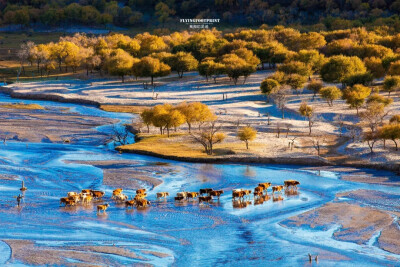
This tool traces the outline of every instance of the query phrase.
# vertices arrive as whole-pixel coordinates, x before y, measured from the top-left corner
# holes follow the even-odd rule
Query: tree
[[[107,64],[108,72],[112,75],[116,75],[121,77],[123,84],[124,82],[124,76],[127,75],[132,72],[132,67],[134,63],[134,59],[133,58],[130,54],[125,51],[121,49],[117,49],[111,53],[111,56],[107,62]]]
[[[155,13],[157,16],[160,23],[164,26],[164,23],[168,20],[170,15],[174,15],[176,10],[170,9],[168,5],[162,2],[159,2],[155,7]]]
[[[380,138],[378,134],[376,132],[368,131],[363,134],[363,140],[367,142],[369,149],[370,147],[370,152],[371,154],[374,153],[373,149],[375,144],[378,140]]]
[[[193,123],[199,123],[199,125],[203,124],[204,122],[211,121],[215,120],[216,118],[215,114],[212,112],[208,106],[200,102],[194,102],[190,103],[184,102],[177,106],[177,109],[184,115],[185,121],[188,125],[188,130],[190,134]]]
[[[179,78],[182,78],[185,71],[191,71],[196,69],[198,65],[198,61],[190,54],[192,53],[181,52],[179,52],[174,55],[168,60],[170,64],[169,64],[172,70],[177,71]]]
[[[343,79],[342,83],[348,86],[352,86],[356,84],[361,84],[366,86],[370,85],[373,80],[373,75],[368,72],[364,72],[366,73],[358,73],[348,76],[347,77]]]
[[[143,110],[141,114],[140,113],[141,120],[145,123],[147,127],[148,133],[150,132],[150,125],[152,124],[153,120],[154,113],[153,109],[148,109],[150,108]]]
[[[163,104],[165,105],[157,105],[152,108],[153,115],[152,118],[152,124],[160,129],[160,133],[162,136],[164,132],[163,130],[166,124],[166,117],[167,117],[169,112],[172,108],[172,106],[168,104]]]
[[[298,61],[302,62],[308,66],[312,71],[312,73],[319,73],[322,67],[322,66],[326,61],[325,57],[322,53],[321,55],[317,50],[301,50],[295,55],[294,59]]]
[[[209,77],[213,77],[215,83],[218,76],[223,74],[225,71],[225,65],[221,64],[222,63],[217,63],[212,60],[205,60],[198,65],[198,68],[199,74],[206,77],[207,80],[207,82]]]
[[[248,149],[249,149],[248,145],[249,141],[251,141],[255,139],[257,134],[257,131],[253,128],[249,126],[246,126],[239,130],[237,136],[241,141],[245,142],[247,150]]]
[[[240,76],[244,76],[244,81],[245,83],[247,77],[252,73],[256,71],[256,66],[251,65],[249,64],[243,59],[239,57],[235,54],[227,54],[222,57],[221,63],[225,65],[225,71],[228,76],[229,77],[233,80],[235,85],[237,84],[238,79]]]
[[[398,60],[396,61],[391,63],[389,68],[388,73],[391,75],[400,75],[400,60]]]
[[[369,105],[375,103],[381,104],[385,107],[386,107],[393,103],[393,99],[389,97],[385,97],[376,93],[374,93],[369,96],[367,100],[367,105]]]
[[[313,92],[313,100],[314,100],[317,93],[319,93],[320,89],[324,86],[323,85],[322,81],[313,79],[314,80],[311,80],[307,86],[307,89]]]
[[[299,112],[302,116],[307,117],[309,124],[309,135],[311,135],[312,131],[312,127],[314,123],[314,109],[305,102],[302,102],[299,108]]]
[[[284,111],[286,104],[288,100],[288,94],[289,94],[288,90],[284,88],[280,88],[280,89],[273,93],[272,98],[273,96],[274,101],[277,105],[280,110],[281,108],[282,115],[282,119],[284,119]]]
[[[383,89],[387,92],[389,92],[389,97],[391,93],[391,92],[395,91],[399,88],[400,84],[400,76],[386,76],[383,82]]]
[[[366,98],[370,95],[371,91],[371,89],[367,87],[362,85],[357,84],[352,87],[347,87],[343,92],[343,97],[346,101],[346,103],[350,105],[351,108],[356,108],[357,112],[357,116],[358,114],[359,108],[363,105]]]
[[[311,75],[311,71],[312,72],[310,67],[304,63],[299,61],[291,61],[281,65],[278,67],[278,71],[280,71],[284,73],[289,75],[292,74],[296,74],[309,77]]]
[[[161,62],[157,59],[150,57],[143,57],[141,60],[136,63],[133,64],[133,74],[138,77],[151,77],[151,85],[153,85],[154,77],[160,77],[168,75],[170,73],[171,69],[169,66]]]
[[[216,121],[211,121],[213,122],[210,122],[197,133],[191,133],[192,138],[193,136],[194,141],[199,143],[204,147],[205,151],[208,155],[212,155],[213,153],[213,146],[218,143],[222,142],[225,138],[226,137],[224,133],[220,132],[219,133],[221,126],[216,124]]]
[[[385,107],[383,104],[376,102],[370,102],[367,106],[365,111],[360,113],[359,115],[362,120],[363,121],[367,124],[370,129],[371,134],[372,133],[376,133],[376,131],[379,125],[382,124],[384,117],[388,114],[386,113],[385,112]]]
[[[391,117],[389,121],[391,125],[392,124],[400,124],[400,115],[395,115]]]
[[[398,145],[396,140],[399,139],[400,139],[400,124],[390,124],[382,126],[378,131],[378,134],[380,138],[388,140],[392,140],[394,142],[396,151],[398,151]]]
[[[27,61],[31,60],[31,58],[30,60],[32,48],[36,45],[33,42],[29,41],[28,42],[21,44],[20,50],[18,52],[18,56],[23,73],[25,73],[24,63]]]
[[[372,74],[374,78],[382,78],[385,74],[385,69],[382,64],[382,60],[380,58],[374,57],[364,58],[364,63],[368,71]]]
[[[339,89],[335,86],[329,86],[321,89],[319,93],[320,93],[321,97],[326,100],[329,106],[331,106],[333,105],[333,101],[341,98],[342,97],[342,93],[340,89]]]
[[[276,80],[267,78],[262,81],[260,86],[261,92],[267,96],[267,101],[269,104],[269,98],[271,94],[275,92],[275,91],[279,89],[280,85]]]
[[[348,57],[340,55],[341,56],[334,56],[329,58],[328,62],[323,65],[320,72],[322,79],[326,82],[341,82],[349,76],[359,73],[365,73],[366,69],[363,62],[357,57]]]
[[[168,113],[166,114],[165,115],[165,126],[164,126],[167,130],[167,134],[169,138],[170,136],[170,129],[174,127],[175,128],[181,125],[185,122],[185,118],[184,116],[179,110],[175,109],[170,109]]]
[[[297,74],[292,74],[288,76],[285,82],[285,84],[289,85],[291,88],[295,90],[298,95],[299,93],[299,89],[301,89],[303,88],[305,83],[306,83],[307,78],[308,77]]]

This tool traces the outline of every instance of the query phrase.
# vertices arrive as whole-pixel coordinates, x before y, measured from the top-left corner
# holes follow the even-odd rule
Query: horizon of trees
[[[0,25],[15,24],[26,27],[40,24],[48,26],[67,26],[80,24],[85,26],[112,25],[121,27],[144,26],[154,25],[163,26],[176,24],[180,18],[220,18],[223,24],[241,26],[258,26],[262,24],[275,25],[308,25],[313,30],[333,30],[344,29],[366,25],[377,26],[388,25],[399,31],[400,27],[400,0],[335,0],[325,1],[321,0],[305,1],[250,0],[246,1],[208,0],[201,1],[189,0],[151,0],[147,1],[135,0],[114,1],[110,0],[59,0],[55,1],[35,0],[18,0],[14,1],[0,0]]]

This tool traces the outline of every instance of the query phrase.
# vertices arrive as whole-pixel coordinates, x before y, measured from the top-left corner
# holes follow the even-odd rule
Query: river
[[[324,230],[286,227],[279,223],[288,218],[313,209],[334,200],[336,193],[358,189],[376,190],[387,193],[400,194],[400,187],[377,185],[352,182],[341,179],[342,174],[330,171],[319,172],[295,166],[272,165],[210,164],[184,163],[131,154],[118,154],[111,146],[79,144],[33,143],[10,141],[0,147],[0,175],[18,176],[18,179],[0,179],[0,240],[29,240],[36,246],[36,252],[46,249],[60,253],[67,249],[89,254],[95,260],[100,257],[105,265],[128,265],[140,263],[162,266],[220,266],[224,265],[265,266],[276,264],[291,266],[308,264],[307,254],[341,255],[346,261],[333,257],[320,257],[321,266],[371,266],[394,265],[400,257],[380,249],[373,241],[369,244],[359,244],[341,241],[331,238],[335,228]],[[90,164],[71,163],[71,161],[127,161],[132,162],[131,168],[151,166],[148,175],[163,182],[155,188],[148,184],[143,184],[149,191],[148,199],[153,202],[148,209],[128,211],[110,200],[111,191],[115,188],[103,184],[103,170]],[[291,196],[282,195],[283,201],[270,200],[260,205],[249,204],[246,208],[237,209],[233,207],[230,192],[234,187],[252,189],[260,182],[270,182],[281,185],[286,178],[300,181],[299,195]],[[66,208],[59,206],[59,198],[65,196],[68,191],[79,191],[85,188],[93,188],[106,191],[105,201],[111,204],[106,215],[96,215],[95,206]],[[105,112],[94,107],[44,101],[16,100],[0,94],[0,102],[13,102],[34,103],[49,107],[68,107],[71,111],[86,115],[117,119],[120,125],[131,120],[131,115]],[[174,203],[173,196],[178,191],[195,191],[208,187],[226,190],[225,194],[211,205],[200,205],[196,202]],[[10,259],[11,251],[6,242],[0,242],[0,264],[31,265],[21,260]],[[21,185],[22,178],[28,188],[21,208],[17,208],[15,198]],[[127,253],[113,253],[109,251],[88,249],[95,246],[123,248]],[[84,260],[66,253],[61,264],[67,262],[73,265]],[[167,201],[155,201],[155,192],[168,191],[171,195]],[[101,132],[109,132],[112,127],[108,125],[96,128]],[[170,171],[154,171],[154,162]],[[133,195],[135,188],[123,188],[128,195]],[[373,175],[386,175],[387,173],[364,170]]]

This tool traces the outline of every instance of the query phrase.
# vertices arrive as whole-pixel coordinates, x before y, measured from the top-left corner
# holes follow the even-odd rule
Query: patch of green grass
[[[42,106],[37,104],[30,104],[16,103],[14,104],[0,104],[0,108],[18,109],[22,109],[37,110],[42,110],[46,109]]]
[[[105,111],[112,112],[131,113],[140,114],[143,110],[147,108],[146,106],[141,106],[123,105],[100,105],[100,109],[104,110]]]

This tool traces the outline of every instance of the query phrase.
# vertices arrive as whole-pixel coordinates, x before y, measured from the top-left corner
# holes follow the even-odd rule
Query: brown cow
[[[242,191],[233,191],[232,194],[232,198],[234,199],[239,198],[239,199],[243,198],[245,194],[244,191],[240,190]]]
[[[260,183],[257,185],[264,188],[264,190],[267,190],[271,185],[271,183],[269,182],[265,182],[267,183]]]
[[[123,190],[122,188],[118,188],[118,189],[113,190],[112,199],[113,199],[117,198],[115,197],[121,194]]]
[[[136,200],[140,199],[144,199],[147,195],[146,193],[142,194],[136,194],[134,198]]]
[[[185,197],[181,196],[177,196],[173,198],[176,200],[174,201],[181,201],[185,199]]]
[[[102,205],[98,205],[97,208],[97,213],[101,213],[99,212],[103,211],[103,213],[106,213],[106,211],[109,206],[108,202],[107,204]]]
[[[93,197],[89,195],[87,196],[83,199],[83,203],[86,204],[88,204],[92,201]]]
[[[262,197],[263,196],[263,192],[258,192],[254,191],[253,195],[254,193],[254,197]]]
[[[105,192],[96,190],[92,190],[92,196],[97,199],[98,199],[102,198],[105,194]]]
[[[136,205],[136,201],[134,200],[127,200],[129,201],[125,201],[125,204],[126,208],[132,207],[133,210],[133,206]]]
[[[193,199],[197,197],[199,193],[197,192],[187,192],[187,196],[188,200],[189,198]]]
[[[60,198],[60,207],[64,202],[65,206],[73,206],[77,203],[76,202],[73,198],[67,197],[66,198],[64,197],[62,198]]]
[[[273,186],[272,189],[273,194],[276,192],[281,192],[284,187],[283,185],[278,185],[280,186]]]
[[[83,194],[86,194],[91,195],[92,194],[92,190],[90,189],[84,189],[80,192]]]
[[[186,198],[187,196],[187,192],[178,192],[176,195],[177,197],[181,197]]]
[[[145,199],[140,199],[136,201],[136,206],[139,207],[146,207],[151,204],[150,201],[149,201]]]
[[[248,196],[253,192],[250,190],[245,190],[241,191],[244,192],[244,196]]]
[[[284,185],[286,188],[293,187],[296,189],[297,189],[297,185],[298,185],[301,183],[295,180],[286,180],[285,182],[284,180]]]
[[[145,194],[146,193],[146,189],[143,188],[141,189],[136,190],[136,193],[139,194]]]
[[[223,190],[214,190],[210,192],[210,196],[213,196],[211,197],[216,196],[219,200],[220,196],[225,192]]]
[[[254,193],[254,194],[257,193],[261,192],[262,193],[265,189],[265,188],[261,186],[257,186],[256,188],[255,186]]]
[[[167,192],[160,192],[156,194],[157,198],[163,198],[161,197],[167,198],[165,197],[169,196],[169,193]]]
[[[208,202],[212,201],[212,197],[210,196],[199,196],[198,200],[199,198],[199,203]]]
[[[200,195],[207,194],[208,194],[212,191],[214,190],[210,188],[205,188],[207,189],[200,189]]]

